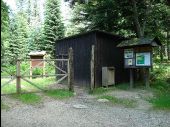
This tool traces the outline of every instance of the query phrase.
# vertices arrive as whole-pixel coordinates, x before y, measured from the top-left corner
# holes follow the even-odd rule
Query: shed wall
[[[89,87],[91,78],[90,75],[90,67],[91,51],[91,47],[94,43],[95,45],[95,33],[90,33],[92,34],[88,34],[81,36],[75,38],[67,39],[60,40],[56,42],[56,58],[57,58],[63,54],[68,54],[68,50],[71,46],[73,48],[73,52],[74,56],[73,55],[74,63],[74,77],[75,85],[81,86],[84,87]]]
[[[97,41],[96,50],[96,67],[95,76],[96,74],[95,83],[96,87],[98,86],[102,86],[102,67],[115,67],[115,82],[116,84],[121,82],[125,82],[128,81],[128,70],[125,70],[124,68],[123,50],[120,49],[116,47],[122,40],[123,39],[118,36],[112,37],[114,36],[106,36],[102,34],[98,33],[96,36],[96,43]]]

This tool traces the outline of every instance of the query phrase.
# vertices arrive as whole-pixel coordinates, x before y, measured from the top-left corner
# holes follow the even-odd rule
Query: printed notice
[[[136,53],[136,66],[151,66],[151,59],[150,52],[147,52],[143,53]]]

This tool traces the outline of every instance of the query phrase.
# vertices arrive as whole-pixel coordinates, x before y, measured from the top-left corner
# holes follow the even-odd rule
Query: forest
[[[159,108],[170,109],[170,30],[170,2],[167,0],[14,0],[17,8],[14,10],[7,4],[6,0],[1,0],[1,65],[1,69],[3,67],[7,68],[9,73],[15,75],[16,73],[16,59],[28,59],[31,51],[45,50],[48,54],[47,58],[55,58],[55,42],[60,39],[77,34],[78,34],[93,30],[100,30],[130,38],[136,38],[147,37],[151,38],[158,37],[162,44],[162,46],[154,48],[153,53],[153,66],[150,70],[150,84],[153,89],[151,89],[155,96],[146,100]],[[31,81],[36,80],[35,84],[41,86],[49,85],[54,79],[43,80],[38,78]],[[30,67],[29,63],[20,65],[24,72]],[[55,75],[55,70],[48,64],[46,72],[52,71]],[[121,89],[126,89],[128,85],[126,84],[120,84],[117,86]],[[41,75],[39,70],[35,70],[32,75]],[[99,88],[99,94],[107,89]],[[7,61],[7,64],[3,64],[2,59]],[[116,98],[109,98],[108,95],[106,99],[114,100]],[[10,91],[17,91],[10,88],[6,88]],[[1,70],[1,75],[6,76]],[[117,99],[116,101],[120,103]],[[2,76],[1,81],[2,83]]]
[[[123,35],[123,36],[132,38],[135,37],[158,37],[163,44],[160,48],[155,50],[154,54],[156,59],[165,60],[170,59],[170,44],[169,39],[170,35],[169,31],[170,27],[170,17],[169,19],[170,11],[169,4],[168,0],[126,0],[122,1],[116,0],[53,0],[45,0],[43,5],[37,0],[15,0],[17,9],[15,12],[2,0],[1,1],[1,44],[1,59],[15,59],[19,58],[23,59],[28,57],[28,52],[36,50],[46,50],[50,56],[50,57],[54,57],[54,44],[57,39],[59,39],[76,34],[96,29],[106,31],[115,34]],[[61,6],[64,2],[68,4],[69,13],[63,19]],[[44,11],[42,13],[42,9],[39,8],[42,7]]]

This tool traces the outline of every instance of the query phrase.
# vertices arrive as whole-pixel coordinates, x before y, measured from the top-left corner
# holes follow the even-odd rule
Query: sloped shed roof
[[[29,54],[29,56],[44,56],[46,53],[46,51],[31,51]]]
[[[110,37],[108,36],[113,37],[117,37],[121,39],[125,40],[126,38],[120,35],[113,34],[105,31],[99,30],[92,30],[90,31],[89,31],[77,34],[71,36],[65,37],[61,39],[56,40],[57,42],[61,41],[66,40],[77,38],[81,36],[83,36],[88,34],[97,33],[101,33],[99,34],[107,36]]]
[[[124,48],[132,47],[143,46],[153,46],[151,47],[161,46],[162,45],[160,41],[157,37],[153,38],[135,38],[128,40],[122,41],[119,45],[118,43],[117,47]]]

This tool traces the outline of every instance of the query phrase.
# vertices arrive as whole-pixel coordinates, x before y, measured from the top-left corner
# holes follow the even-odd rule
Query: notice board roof
[[[119,45],[118,43],[117,47],[124,48],[136,47],[143,46],[153,46],[151,47],[161,46],[162,45],[160,41],[157,37],[153,38],[135,38],[128,40],[122,41]]]

